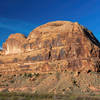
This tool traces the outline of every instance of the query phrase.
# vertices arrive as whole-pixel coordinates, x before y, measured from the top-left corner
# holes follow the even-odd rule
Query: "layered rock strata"
[[[27,38],[23,35],[19,33],[14,34],[10,35],[6,42],[3,45],[3,50],[5,53],[5,55],[19,54],[24,55],[25,53],[26,57],[24,58],[23,56],[19,56],[21,57],[15,59],[20,62],[37,62],[46,62],[46,66],[50,66],[48,67],[52,66],[47,63],[52,62],[54,69],[56,65],[57,67],[58,65],[61,69],[62,70],[66,70],[70,69],[73,70],[82,71],[86,70],[86,71],[90,70],[94,71],[98,71],[100,70],[99,66],[100,62],[100,44],[98,40],[95,37],[92,32],[91,32],[82,26],[77,23],[78,22],[73,23],[68,21],[58,21],[54,22],[51,22],[40,26],[35,29],[31,32]],[[57,64],[56,62],[62,62],[61,64]],[[17,59],[22,59],[20,60]],[[14,62],[14,59],[13,60]]]

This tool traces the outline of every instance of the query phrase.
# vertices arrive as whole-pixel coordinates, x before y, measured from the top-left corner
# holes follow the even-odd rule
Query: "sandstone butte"
[[[60,73],[66,72],[64,73],[70,72],[77,73],[76,76],[80,73],[83,72],[89,73],[90,72],[99,72],[100,70],[100,44],[98,40],[95,37],[92,32],[87,29],[76,22],[75,23],[67,21],[56,21],[54,22],[50,22],[46,24],[40,26],[35,29],[31,32],[30,33],[28,37],[26,37],[22,34],[21,33],[11,34],[3,45],[3,49],[0,53],[0,75],[21,75],[25,73],[37,73],[41,74],[56,73]],[[23,86],[18,89],[24,91],[25,86]],[[88,84],[91,90],[91,87],[96,88]],[[52,84],[54,84],[56,80],[55,81],[54,79]],[[13,89],[11,90],[16,90],[16,89],[12,87]],[[51,77],[48,82],[52,79]],[[71,89],[69,88],[67,87],[67,89]],[[50,90],[53,91],[54,89]],[[63,79],[63,77],[62,73],[62,77]],[[90,76],[85,76],[88,77]],[[40,87],[42,86],[41,84]]]

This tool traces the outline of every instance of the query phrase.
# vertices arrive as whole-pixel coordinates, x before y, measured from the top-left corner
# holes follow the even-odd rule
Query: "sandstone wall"
[[[44,62],[46,61],[48,63],[52,62],[52,64],[56,62],[59,62],[63,61],[65,62],[61,64],[60,69],[61,70],[69,70],[84,71],[93,70],[99,71],[100,69],[100,44],[98,40],[95,37],[92,32],[89,31],[85,28],[77,23],[75,23],[64,21],[57,21],[55,22],[51,22],[40,26],[35,29],[31,32],[27,38],[25,38],[25,36],[18,33],[16,34],[11,35],[3,45],[3,49],[5,53],[5,54],[9,54],[13,55],[14,54],[18,55],[20,54],[22,56],[17,56],[16,59],[20,59],[17,62],[17,63],[22,62],[22,63],[29,62],[27,63],[32,62],[34,63],[39,62]],[[55,66],[59,66],[59,64],[57,63],[53,66],[55,69]],[[10,57],[9,55],[8,59],[12,59]],[[49,65],[47,63],[47,65],[49,69]],[[7,63],[6,61],[5,59],[5,63]],[[45,67],[42,68],[45,69]],[[37,65],[33,66],[34,67]],[[14,57],[13,58],[14,60]],[[2,58],[1,59],[2,61]]]

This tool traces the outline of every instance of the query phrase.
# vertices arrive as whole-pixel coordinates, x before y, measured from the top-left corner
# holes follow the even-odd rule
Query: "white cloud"
[[[0,47],[0,50],[2,50],[2,47]]]

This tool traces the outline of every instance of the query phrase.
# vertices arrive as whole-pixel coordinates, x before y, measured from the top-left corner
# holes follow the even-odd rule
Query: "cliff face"
[[[40,26],[35,29],[31,32],[27,38],[23,35],[19,33],[13,34],[12,33],[3,45],[3,51],[0,51],[0,91],[7,90],[11,92],[12,91],[24,91],[29,92],[29,91],[38,93],[39,92],[50,92],[57,93],[55,92],[65,93],[69,91],[70,92],[89,93],[97,92],[100,93],[100,75],[91,72],[94,72],[92,71],[99,72],[100,72],[100,44],[99,42],[91,32],[82,26],[77,23],[74,23],[66,21],[54,21],[56,22],[51,22]]]
[[[92,33],[82,26],[77,23],[74,23],[66,21],[57,21],[55,22],[51,22],[38,27],[31,32],[27,38],[26,39],[24,35],[18,33],[14,34],[11,35],[8,39],[3,45],[3,49],[6,55],[7,54],[15,54],[31,52],[31,56],[29,53],[28,56],[26,58],[27,61],[34,61],[32,62],[41,61],[46,61],[48,62],[53,61],[51,62],[60,61],[64,61],[64,64],[61,64],[63,70],[71,69],[72,70],[80,70],[80,71],[84,69],[89,70],[94,70],[98,71],[99,69],[100,50],[100,46],[99,42]],[[35,54],[34,52],[35,50]]]

